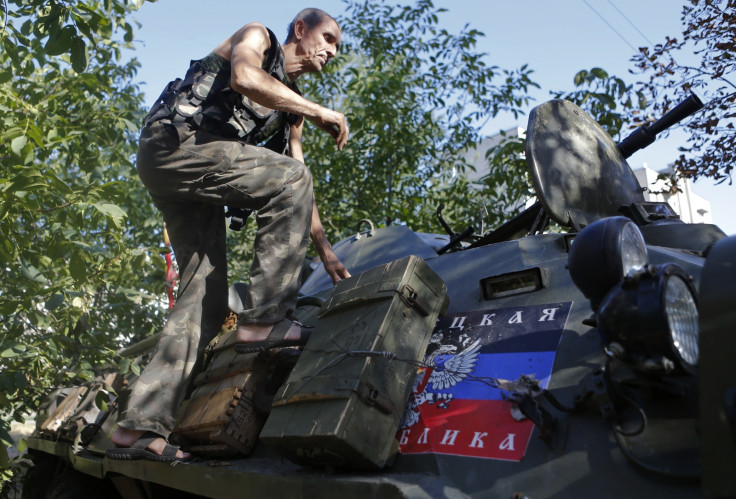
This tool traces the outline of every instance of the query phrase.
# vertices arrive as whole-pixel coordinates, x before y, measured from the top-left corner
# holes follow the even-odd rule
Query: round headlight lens
[[[571,278],[577,287],[590,302],[592,309],[596,311],[601,301],[610,290],[632,271],[640,269],[647,264],[648,256],[644,239],[638,227],[630,220],[624,217],[618,216],[599,220],[586,227],[576,236],[571,245],[568,260],[568,266]]]
[[[670,373],[676,365],[680,374],[696,374],[699,358],[699,326],[695,292],[688,274],[677,264],[667,263],[660,266],[648,265],[643,271],[631,275],[616,286],[604,299],[599,310],[597,325],[605,344],[617,343],[624,348],[623,357],[636,367],[647,371],[660,370]]]
[[[627,275],[632,271],[641,270],[648,262],[648,255],[644,239],[642,233],[633,222],[628,222],[623,225],[621,232],[620,247],[621,256],[622,274]]]
[[[698,322],[698,313],[694,298],[686,282],[680,276],[674,275],[667,280],[664,296],[665,311],[670,332],[672,345],[675,351],[685,363],[691,366],[697,366],[699,357],[698,342],[699,333]]]

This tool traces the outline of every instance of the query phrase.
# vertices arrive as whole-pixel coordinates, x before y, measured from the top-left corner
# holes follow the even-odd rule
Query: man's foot
[[[251,353],[263,351],[275,348],[279,348],[291,346],[302,346],[306,343],[313,328],[309,328],[288,319],[284,319],[276,324],[261,324],[239,325],[237,332],[237,342],[234,348],[237,353]]]
[[[260,341],[267,339],[275,326],[280,323],[266,324],[256,324],[238,325],[237,336],[237,343],[244,343]],[[301,325],[297,323],[289,321],[290,325],[284,338],[285,339],[299,339],[301,336]]]
[[[140,430],[131,430],[119,427],[112,433],[112,441],[118,447],[115,449],[108,449],[107,456],[113,459],[142,459],[168,461],[174,461],[176,460],[185,461],[193,458],[192,454],[184,452],[174,446],[169,444],[163,437],[154,433]]]

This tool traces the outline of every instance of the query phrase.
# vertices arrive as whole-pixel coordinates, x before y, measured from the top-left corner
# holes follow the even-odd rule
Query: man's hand
[[[320,257],[324,265],[325,270],[330,276],[335,284],[343,279],[351,277],[351,275],[344,265],[331,249],[324,250],[322,255]]]
[[[319,211],[317,207],[316,200],[313,195],[313,204],[310,235],[320,259],[322,262],[326,271],[330,276],[335,284],[345,278],[351,277],[349,272],[334,252],[325,235],[324,229],[319,215]]]
[[[319,128],[328,132],[335,140],[338,150],[342,150],[349,137],[349,130],[346,117],[341,113],[326,108],[322,108],[320,113],[311,119]]]

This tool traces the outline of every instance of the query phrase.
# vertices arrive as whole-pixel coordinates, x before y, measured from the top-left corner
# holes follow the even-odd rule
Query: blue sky
[[[477,48],[487,54],[487,64],[512,69],[527,63],[534,71],[533,78],[542,88],[533,93],[537,104],[549,99],[551,90],[573,90],[572,78],[577,71],[598,66],[632,83],[636,79],[629,74],[630,60],[637,47],[663,41],[665,36],[681,35],[680,12],[683,1],[669,0],[453,0],[435,0],[435,6],[449,9],[439,17],[441,26],[455,33],[467,24],[485,33]],[[269,27],[283,40],[288,23],[302,7],[320,7],[336,17],[345,14],[345,4],[339,0],[320,0],[313,2],[286,0],[263,2],[227,0],[159,0],[154,3],[145,3],[134,16],[142,25],[137,31],[135,56],[142,64],[138,77],[149,105],[169,80],[183,76],[190,60],[203,57],[234,31],[249,22],[258,21]],[[709,178],[695,182],[694,191],[711,202],[714,222],[728,234],[736,234],[736,220],[732,215],[736,186],[724,183],[716,187]],[[633,155],[628,161],[633,169],[645,164],[658,171],[678,157],[677,147],[683,144],[682,135],[674,133],[667,138],[661,138],[652,146]],[[526,117],[500,116],[485,126],[484,133],[488,135],[516,126],[526,127]],[[351,122],[351,127],[360,126]]]

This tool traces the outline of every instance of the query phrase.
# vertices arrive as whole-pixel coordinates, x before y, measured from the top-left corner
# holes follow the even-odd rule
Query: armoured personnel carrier
[[[34,497],[98,496],[102,492],[129,497],[202,496],[357,497],[722,497],[736,495],[736,330],[736,237],[727,237],[717,226],[683,223],[666,203],[648,203],[625,158],[654,139],[656,133],[698,109],[700,105],[694,96],[655,124],[641,129],[618,145],[583,111],[569,101],[555,100],[540,105],[529,115],[526,156],[538,201],[503,226],[470,241],[464,234],[419,234],[404,226],[363,230],[334,246],[338,255],[354,275],[412,255],[420,258],[446,285],[449,304],[437,321],[419,364],[405,408],[385,403],[378,388],[360,400],[385,412],[401,411],[390,461],[360,470],[338,459],[310,461],[320,449],[297,446],[290,458],[257,441],[248,457],[210,457],[175,465],[143,461],[112,461],[103,457],[123,396],[105,413],[91,400],[113,401],[104,386],[124,382],[118,375],[94,386],[65,388],[48,399],[46,417],[28,443],[36,464],[27,494]],[[318,267],[303,284],[298,315],[304,323],[317,322],[320,306],[334,291],[328,275]],[[559,233],[546,232],[550,220],[568,229]],[[138,355],[146,345],[126,349],[126,355]],[[374,361],[403,362],[387,355]],[[345,356],[360,354],[346,347]]]

